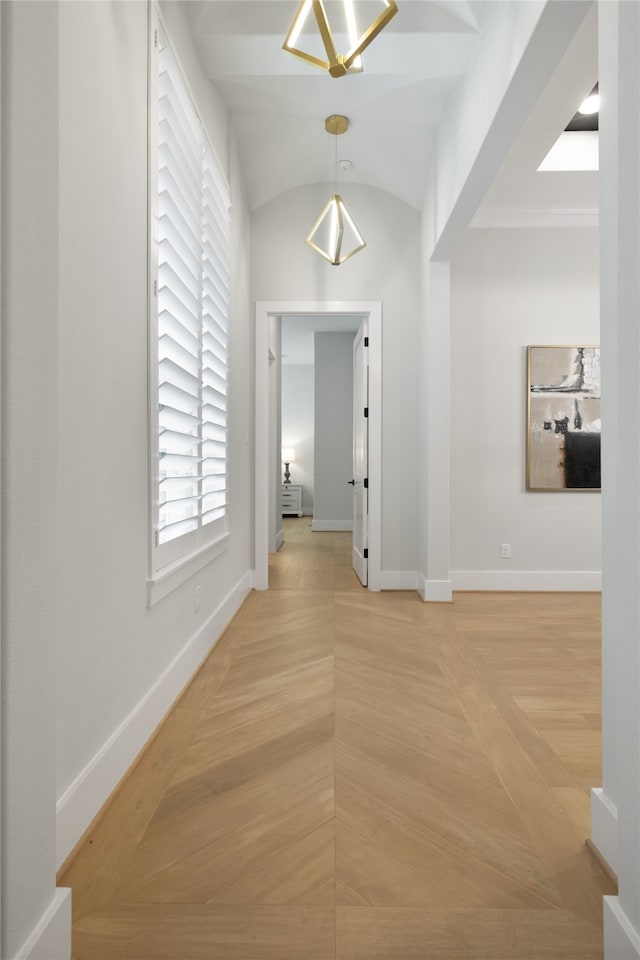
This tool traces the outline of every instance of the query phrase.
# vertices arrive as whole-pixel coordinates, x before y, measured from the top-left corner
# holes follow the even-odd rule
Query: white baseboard
[[[60,867],[200,665],[215,645],[227,625],[240,607],[253,584],[253,577],[250,571],[235,586],[208,619],[186,644],[160,677],[61,796],[57,803],[56,836],[56,867]]]
[[[452,602],[452,580],[427,580],[418,574],[418,583],[417,588],[420,595],[425,602]]]
[[[379,589],[384,590],[418,590],[419,584],[419,574],[415,571],[391,570],[380,570],[380,576]]]
[[[57,888],[53,901],[45,912],[27,940],[15,956],[15,960],[70,960],[71,954],[71,888]]]
[[[451,571],[450,575],[454,591],[475,591],[572,592],[597,592],[601,590],[601,571],[539,571],[517,570],[498,570],[488,571],[476,570],[474,571]]]
[[[279,551],[285,541],[285,537],[283,528],[279,528],[281,529],[277,531],[276,538],[276,552]]]
[[[605,896],[604,901],[604,955],[607,960],[640,960],[640,931],[636,930],[627,916],[620,906],[618,896]]]
[[[591,793],[591,840],[601,855],[614,873],[618,873],[617,857],[618,837],[618,814],[616,805],[609,799],[602,788],[592,788]]]
[[[312,532],[325,532],[348,531],[352,531],[352,520],[346,521],[318,521],[314,519],[312,522]]]
[[[303,516],[313,516],[313,508],[303,508]]]

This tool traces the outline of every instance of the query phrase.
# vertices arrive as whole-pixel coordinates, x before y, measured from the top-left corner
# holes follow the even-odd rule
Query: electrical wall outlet
[[[501,543],[500,548],[500,557],[503,559],[511,559],[511,545],[508,543]]]
[[[198,614],[200,607],[200,585],[195,586],[194,601],[194,612]]]

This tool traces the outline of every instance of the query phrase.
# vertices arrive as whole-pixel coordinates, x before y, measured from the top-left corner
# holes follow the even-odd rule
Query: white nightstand
[[[303,515],[302,506],[302,484],[288,483],[290,484],[282,484],[281,489],[281,495],[282,515],[296,514],[299,518]]]

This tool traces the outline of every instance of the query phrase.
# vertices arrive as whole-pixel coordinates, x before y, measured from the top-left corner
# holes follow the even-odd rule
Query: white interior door
[[[353,471],[351,483],[353,488],[353,514],[352,559],[353,568],[364,587],[368,585],[368,404],[369,381],[368,346],[368,321],[364,319],[354,339],[353,352]]]

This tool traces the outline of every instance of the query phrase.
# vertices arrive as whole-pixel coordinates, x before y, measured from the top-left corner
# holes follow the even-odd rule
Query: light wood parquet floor
[[[370,593],[361,587],[350,569],[350,534],[311,534],[309,518],[285,520],[286,544],[271,563],[269,592],[252,594],[58,879],[73,890],[73,957],[77,960],[599,960],[602,956],[601,897],[614,889],[583,843],[589,832],[589,786],[599,784],[599,598],[595,595],[528,594],[458,594],[453,604],[426,605],[412,592]]]

